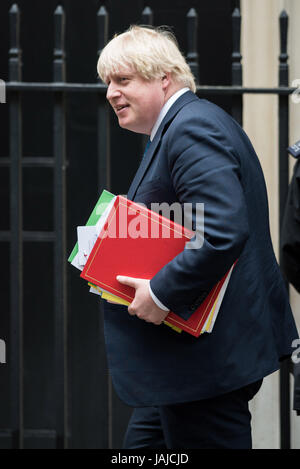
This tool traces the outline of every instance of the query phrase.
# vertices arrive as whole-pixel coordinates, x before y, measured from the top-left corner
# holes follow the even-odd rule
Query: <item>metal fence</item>
[[[68,92],[93,93],[98,97],[98,179],[100,188],[110,188],[110,131],[109,112],[105,97],[106,87],[103,83],[67,83],[65,61],[65,15],[62,7],[58,6],[54,13],[54,36],[55,44],[53,60],[53,83],[22,82],[20,34],[20,10],[16,4],[9,10],[10,32],[9,71],[9,81],[6,85],[10,132],[9,139],[10,157],[0,159],[0,167],[10,168],[10,231],[0,231],[0,242],[10,242],[10,345],[9,349],[11,404],[11,426],[9,430],[0,429],[0,438],[9,437],[13,448],[24,448],[24,435],[30,434],[30,430],[24,428],[23,347],[23,243],[30,242],[38,243],[51,242],[54,246],[54,265],[55,270],[54,291],[55,307],[53,313],[55,317],[55,389],[56,427],[51,430],[40,430],[40,433],[55,438],[55,448],[67,448],[69,439],[68,414],[70,409],[67,390],[68,382],[67,344],[68,330],[67,318],[66,223],[66,186],[67,170],[65,98]],[[199,63],[197,49],[197,11],[191,7],[186,18],[187,36],[187,60],[198,82],[197,94],[202,96],[232,96],[232,116],[242,124],[243,102],[243,94],[267,94],[279,96],[279,155],[280,227],[282,221],[289,181],[287,150],[289,143],[289,97],[295,89],[289,87],[289,71],[287,49],[288,16],[284,10],[280,16],[280,30],[281,46],[279,62],[279,80],[277,88],[243,88],[243,75],[240,46],[241,28],[241,16],[238,7],[234,11],[232,17],[233,39],[232,62],[232,86],[200,86],[198,78]],[[53,157],[22,157],[22,103],[21,96],[27,92],[43,91],[54,95]],[[23,231],[22,202],[22,171],[24,167],[29,168],[39,167],[50,168],[54,171],[54,181],[53,185],[55,226],[53,231]],[[282,365],[280,379],[281,448],[290,448],[290,407],[289,366],[286,362]],[[102,50],[108,39],[109,14],[105,6],[101,6],[97,14],[98,30],[98,52]],[[141,19],[141,24],[153,25],[153,11],[146,6]],[[112,404],[108,398],[108,407]]]

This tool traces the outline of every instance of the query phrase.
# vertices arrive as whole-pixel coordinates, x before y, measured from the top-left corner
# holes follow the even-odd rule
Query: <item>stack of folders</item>
[[[116,278],[119,275],[145,279],[150,279],[170,261],[185,249],[186,245],[194,235],[193,232],[146,208],[121,196],[116,196],[104,190],[99,199],[85,226],[77,227],[77,242],[68,260],[72,265],[81,270],[81,277],[87,281],[91,292],[100,296],[104,299],[128,306],[133,300],[135,295],[135,289],[119,283]],[[164,322],[178,333],[184,331],[196,337],[212,331],[217,316],[232,272],[234,264],[229,271],[214,287],[204,301],[188,320],[183,319],[173,312],[169,312]]]

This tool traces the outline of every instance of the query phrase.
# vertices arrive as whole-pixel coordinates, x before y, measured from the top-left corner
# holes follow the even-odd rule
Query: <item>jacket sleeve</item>
[[[165,306],[186,320],[196,310],[216,283],[221,279],[240,255],[248,237],[248,225],[247,210],[240,178],[240,166],[238,158],[226,137],[222,128],[214,123],[203,118],[200,123],[198,118],[191,117],[183,126],[175,125],[173,130],[168,134],[168,155],[171,178],[177,197],[182,205],[187,204],[192,208],[192,218],[194,230],[196,234],[194,249],[187,248],[159,271],[152,279],[150,284],[153,292]],[[202,221],[200,227],[197,215],[198,204],[204,204],[204,232]]]
[[[295,166],[293,176],[289,188],[288,196],[281,233],[281,268],[288,281],[295,287],[298,292],[300,292],[300,160],[298,160]]]

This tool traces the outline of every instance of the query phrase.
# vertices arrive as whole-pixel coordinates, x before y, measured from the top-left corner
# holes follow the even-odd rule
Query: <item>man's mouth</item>
[[[122,111],[124,109],[130,106],[128,105],[118,105],[120,106],[115,106],[115,110],[117,113]]]

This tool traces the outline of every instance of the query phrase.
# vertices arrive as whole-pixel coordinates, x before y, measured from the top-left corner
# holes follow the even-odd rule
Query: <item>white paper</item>
[[[90,291],[89,289],[90,293],[92,293],[100,296],[103,294],[96,289],[97,288],[91,287],[90,286]]]
[[[79,226],[77,228],[78,250],[78,255],[79,257],[78,262],[81,267],[85,265],[97,239],[97,234],[95,226]]]
[[[99,236],[106,222],[112,207],[114,204],[116,197],[114,197],[111,201],[107,206],[107,207],[101,216],[99,220],[95,226],[96,230],[97,236]]]
[[[79,254],[78,252],[71,263],[71,265],[72,265],[76,268],[82,271],[84,267],[85,266],[80,265],[79,262]]]
[[[116,197],[115,196],[107,206],[96,225],[91,227],[92,229],[90,234],[92,238],[91,240],[87,242],[94,245],[95,244],[94,239],[94,234],[95,232],[96,240],[99,235],[106,221],[112,207],[115,201]],[[74,267],[82,271],[86,262],[86,260],[83,265],[81,262],[85,260],[85,255],[82,260],[82,258],[79,251],[78,252],[71,263]],[[79,244],[78,235],[77,233],[77,238],[78,244]],[[88,226],[84,227],[82,228],[91,228]],[[86,234],[89,233],[87,229]]]
[[[210,333],[212,330],[216,320],[219,311],[229,282],[234,266],[232,266],[223,284],[219,293],[215,309],[211,323],[209,328],[206,332]],[[205,329],[206,326],[209,319],[209,316],[203,328]]]

